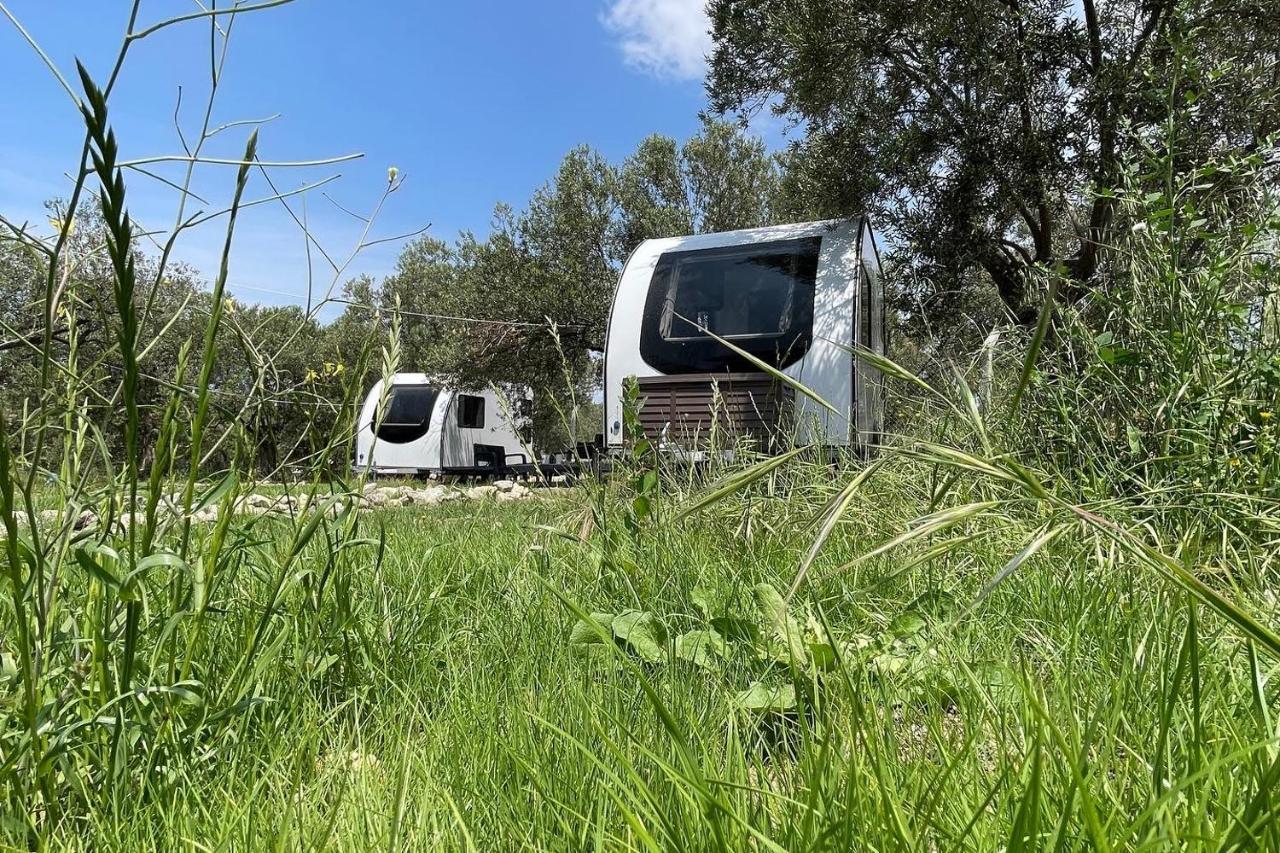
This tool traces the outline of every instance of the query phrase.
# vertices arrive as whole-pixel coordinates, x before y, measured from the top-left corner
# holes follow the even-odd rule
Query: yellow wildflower
[[[1264,421],[1270,420],[1273,416],[1273,412],[1264,410],[1259,412],[1259,417]]]
[[[319,377],[315,370],[309,368],[305,377],[305,382],[310,383],[315,382]]]
[[[1227,463],[1232,467],[1240,467],[1241,461],[1237,458],[1231,458]]]

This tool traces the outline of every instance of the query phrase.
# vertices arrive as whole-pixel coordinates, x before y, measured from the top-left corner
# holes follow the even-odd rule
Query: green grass
[[[1090,553],[1066,535],[1032,558],[969,617],[955,625],[956,611],[1006,562],[1021,530],[1010,529],[909,569],[906,552],[878,558],[816,584],[792,612],[820,617],[836,637],[880,637],[902,613],[920,613],[926,626],[900,644],[902,670],[852,658],[820,678],[801,711],[785,715],[743,711],[732,700],[752,682],[809,684],[812,680],[737,644],[714,672],[668,657],[656,663],[569,642],[575,619],[553,590],[589,611],[649,610],[674,634],[706,624],[694,600],[707,592],[728,611],[757,622],[752,587],[764,582],[785,589],[808,545],[812,518],[834,489],[823,469],[807,469],[678,524],[665,518],[678,499],[663,495],[658,520],[599,560],[604,534],[597,528],[581,545],[544,532],[544,524],[579,532],[590,494],[585,490],[521,504],[405,509],[365,517],[363,533],[385,528],[385,555],[376,571],[372,544],[348,566],[353,613],[341,632],[351,646],[321,672],[314,637],[288,635],[278,661],[257,685],[264,700],[230,738],[198,745],[190,760],[151,770],[137,795],[66,817],[48,840],[50,846],[80,849],[220,849],[326,847],[341,849],[777,849],[917,848],[929,849],[1202,847],[1225,839],[1252,813],[1275,752],[1273,688],[1255,698],[1247,648],[1236,633],[1203,614],[1192,626],[1186,596],[1113,556]],[[813,568],[816,578],[871,548],[914,517],[924,496],[905,471],[874,481],[852,506]],[[232,666],[263,586],[246,573],[215,602],[224,612],[210,642],[207,674]]]

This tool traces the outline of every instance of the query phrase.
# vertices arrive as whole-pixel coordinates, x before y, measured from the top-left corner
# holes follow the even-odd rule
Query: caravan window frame
[[[682,321],[677,315],[682,271],[711,262],[726,262],[725,274],[733,263],[751,259],[783,257],[789,263],[785,273],[790,288],[782,299],[777,330],[721,333],[713,327],[709,330],[781,370],[799,361],[812,346],[815,297],[823,237],[815,236],[664,253],[658,258],[650,281],[643,314],[640,341],[640,357],[652,367],[668,375],[729,370],[755,370],[750,361],[726,348],[707,334],[671,334],[676,323],[683,323],[694,331],[695,316]]]
[[[375,418],[371,425],[377,440],[395,444],[409,443],[425,436],[430,427],[430,423],[440,396],[440,390],[430,385],[412,384],[393,384],[388,390],[385,398],[381,403],[382,411],[375,410]],[[398,421],[387,420],[395,410],[394,405],[401,394],[418,394],[419,392],[427,398],[421,419]]]

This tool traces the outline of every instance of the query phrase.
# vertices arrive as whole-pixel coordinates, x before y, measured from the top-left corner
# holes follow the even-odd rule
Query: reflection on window
[[[739,254],[701,259],[694,258],[678,262],[668,280],[663,321],[663,336],[667,341],[706,337],[704,329],[725,338],[739,338],[753,336],[779,336],[790,329],[800,256],[792,254],[743,255]]]
[[[483,397],[468,395],[459,395],[456,399],[457,419],[457,425],[462,428],[483,428],[485,424],[485,410]]]
[[[385,402],[385,414],[377,421],[377,435],[379,439],[393,443],[403,443],[415,440],[425,435],[429,427],[432,412],[439,393],[437,389],[423,385],[396,385],[391,388]]]
[[[726,339],[776,367],[784,367],[800,359],[811,343],[814,292],[820,243],[819,237],[722,248],[673,253],[662,256],[655,268],[646,304],[641,339],[641,355],[648,364],[666,373],[751,369],[750,363],[715,340],[707,332]]]

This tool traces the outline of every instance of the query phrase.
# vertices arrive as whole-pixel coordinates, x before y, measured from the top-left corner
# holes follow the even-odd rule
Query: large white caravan
[[[368,393],[359,416],[354,469],[380,475],[468,474],[497,475],[511,466],[529,463],[519,433],[525,422],[524,401],[502,402],[492,390],[457,391],[423,373],[399,373],[392,375],[381,413],[378,402],[383,399],[383,381],[378,381]]]
[[[605,357],[604,434],[609,449],[624,442],[623,389],[626,377],[635,377],[639,385],[641,430],[664,445],[687,447],[713,425],[763,438],[866,449],[877,443],[883,428],[882,378],[874,368],[850,352],[861,347],[883,355],[886,350],[885,314],[880,260],[869,223],[863,218],[798,224],[645,241],[633,253],[622,272],[609,319]],[[748,352],[817,393],[837,410],[835,414],[781,382],[709,335],[708,331]]]

